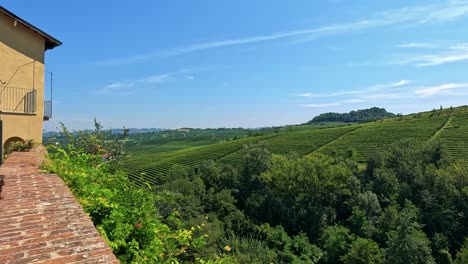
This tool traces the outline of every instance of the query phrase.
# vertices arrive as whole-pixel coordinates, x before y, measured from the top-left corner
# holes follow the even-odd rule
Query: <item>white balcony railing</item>
[[[13,87],[4,86],[0,86],[0,112],[14,113],[31,114],[35,114],[37,109],[36,105],[37,95],[37,91],[33,89]]]

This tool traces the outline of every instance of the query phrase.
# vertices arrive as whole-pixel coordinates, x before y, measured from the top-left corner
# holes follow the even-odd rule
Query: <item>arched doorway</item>
[[[14,142],[21,141],[19,142],[25,143],[25,140],[21,139],[23,138],[17,137],[10,137],[12,138],[7,139],[4,144],[4,149],[8,149],[9,145],[13,142]]]

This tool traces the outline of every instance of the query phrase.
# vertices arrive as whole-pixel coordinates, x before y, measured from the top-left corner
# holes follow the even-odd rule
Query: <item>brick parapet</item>
[[[44,159],[45,151],[41,146],[29,152],[13,152],[0,168],[0,174],[5,176],[3,189],[1,193],[0,206],[0,263],[119,263],[109,247],[100,235],[90,219],[60,177],[54,174],[41,174],[39,168]]]

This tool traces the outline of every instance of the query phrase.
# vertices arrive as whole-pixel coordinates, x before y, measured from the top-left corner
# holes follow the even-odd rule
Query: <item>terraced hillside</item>
[[[145,182],[152,184],[158,183],[159,180],[167,176],[174,165],[178,164],[189,167],[197,165],[204,161],[211,160],[219,160],[243,149],[244,146],[250,144],[255,143],[278,136],[278,134],[272,134],[268,135],[242,139],[230,141],[198,147],[190,147],[180,150],[153,154],[145,153],[134,155],[127,161],[126,171],[130,178],[141,184]]]
[[[448,117],[448,112],[442,112],[437,115],[432,116],[428,115],[420,116],[407,116],[400,119],[399,118],[370,123],[362,126],[358,129],[353,131],[329,144],[319,151],[326,153],[331,153],[333,152],[344,155],[348,150],[352,150],[355,154],[354,159],[360,162],[366,161],[369,156],[376,151],[380,149],[384,149],[388,147],[394,142],[406,138],[410,138],[422,141],[427,141],[444,125]]]
[[[313,152],[332,153],[347,155],[354,153],[353,158],[359,162],[365,162],[370,155],[377,150],[389,147],[392,143],[405,138],[411,138],[422,141],[439,140],[446,145],[449,153],[455,157],[466,159],[468,152],[468,107],[458,107],[458,108],[433,111],[387,119],[361,124],[342,124],[338,127],[322,128],[315,126],[303,126],[298,129],[291,128],[286,130],[282,129],[276,133],[201,146],[194,145],[180,150],[155,153],[151,153],[149,148],[144,149],[140,152],[135,152],[132,158],[128,162],[127,174],[138,184],[146,182],[153,184],[158,183],[160,179],[168,176],[172,167],[177,163],[189,167],[193,167],[206,160],[217,160],[231,164],[239,164],[242,160],[246,150],[243,146],[258,142],[266,142],[271,152],[279,154],[286,154],[292,151],[300,155],[306,155]]]
[[[131,134],[126,144],[126,148],[129,153],[142,154],[152,154],[164,152],[180,150],[190,147],[208,145],[218,143],[229,139],[247,137],[249,130],[240,128],[236,128],[234,129],[184,129],[135,134]]]
[[[264,141],[267,145],[270,151],[276,154],[287,154],[293,152],[302,155],[308,154],[350,132],[359,128],[359,125],[346,125],[338,127],[319,129],[315,129],[301,130],[296,132],[284,133],[281,134],[276,137],[265,140]],[[239,151],[221,160],[230,164],[238,164],[242,161],[246,151]]]
[[[451,157],[457,159],[461,159],[468,162],[468,108],[457,108],[451,120],[441,131],[438,137],[441,142],[445,145],[447,150]]]

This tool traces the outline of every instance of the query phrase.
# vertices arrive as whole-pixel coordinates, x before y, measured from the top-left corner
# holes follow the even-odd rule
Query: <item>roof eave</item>
[[[62,42],[43,31],[28,22],[6,9],[2,6],[0,6],[0,12],[5,14],[6,15],[22,24],[33,31],[42,36],[45,40],[45,50],[52,49],[61,45],[62,45]]]

